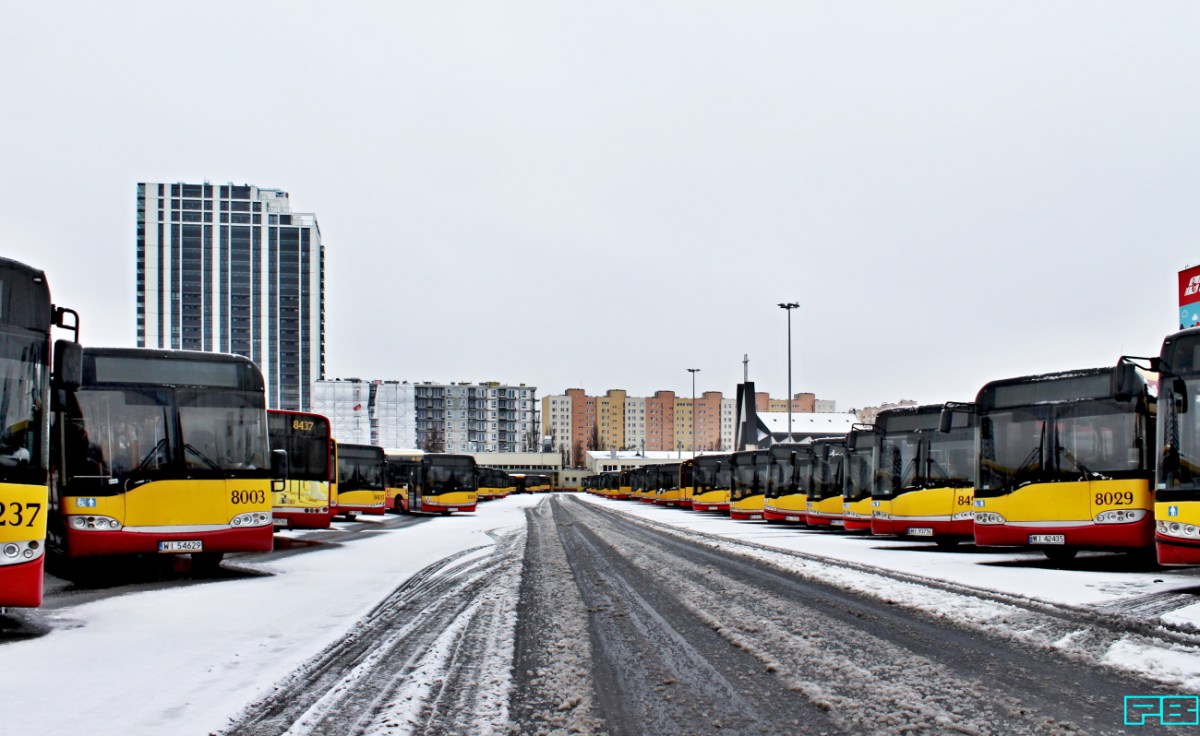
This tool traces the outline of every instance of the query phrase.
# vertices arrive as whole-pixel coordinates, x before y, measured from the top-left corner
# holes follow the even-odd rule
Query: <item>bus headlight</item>
[[[974,514],[974,523],[978,525],[1001,525],[1006,523],[1006,519],[1000,514],[992,512],[986,512],[976,511]]]
[[[21,542],[11,542],[4,544],[0,551],[0,566],[16,564],[30,561],[42,556],[44,552],[44,548],[40,541],[36,540]]]
[[[1178,522],[1156,521],[1156,533],[1166,536],[1191,539],[1200,539],[1200,528],[1192,524],[1182,524]]]
[[[258,527],[272,524],[272,514],[268,512],[249,512],[234,516],[230,523],[234,527]]]
[[[1148,512],[1144,509],[1117,509],[1103,512],[1097,515],[1094,520],[1096,524],[1130,523],[1139,521],[1145,518]]]
[[[75,530],[86,531],[94,530],[111,531],[121,530],[122,524],[115,518],[104,516],[98,516],[70,515],[70,527]]]
[[[889,513],[877,510],[873,510],[872,514],[873,518],[881,520],[887,521],[892,519],[892,515]]]
[[[952,514],[951,519],[953,521],[957,521],[970,520],[975,517],[975,511],[965,511]]]

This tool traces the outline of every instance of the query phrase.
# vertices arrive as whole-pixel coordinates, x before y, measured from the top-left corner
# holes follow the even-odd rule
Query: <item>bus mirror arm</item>
[[[1111,394],[1117,401],[1128,401],[1136,396],[1142,388],[1142,381],[1137,372],[1138,368],[1149,371],[1158,372],[1161,368],[1160,359],[1155,357],[1120,356],[1112,373],[1111,386]],[[1141,361],[1146,364],[1142,365],[1137,362]]]
[[[953,417],[954,413],[975,413],[976,407],[975,403],[955,402],[946,402],[943,406],[939,419],[939,432],[944,434],[950,432],[953,426]]]

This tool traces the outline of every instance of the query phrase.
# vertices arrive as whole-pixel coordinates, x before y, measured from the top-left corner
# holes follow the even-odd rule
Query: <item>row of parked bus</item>
[[[1157,357],[1121,357],[1116,366],[991,381],[980,390],[974,402],[891,408],[880,412],[873,425],[857,425],[846,435],[729,454],[704,454],[687,461],[589,477],[584,489],[599,495],[729,514],[733,517],[931,540],[944,547],[968,540],[979,546],[1036,548],[1054,560],[1069,560],[1081,550],[1123,551],[1154,557],[1163,565],[1200,565],[1200,327],[1167,336]]]
[[[316,414],[266,410],[263,376],[253,362],[240,356],[192,351],[81,347],[77,313],[52,305],[44,272],[0,257],[0,607],[29,607],[41,604],[45,559],[51,553],[69,569],[81,560],[116,559],[130,555],[191,555],[194,570],[214,569],[227,553],[269,551],[278,528],[309,529],[329,527],[333,518],[389,512],[439,514],[475,511],[477,501],[502,497],[515,490],[550,490],[546,476],[512,476],[502,471],[477,467],[473,457],[336,443],[328,419]],[[50,340],[55,327],[72,333],[72,339]]]

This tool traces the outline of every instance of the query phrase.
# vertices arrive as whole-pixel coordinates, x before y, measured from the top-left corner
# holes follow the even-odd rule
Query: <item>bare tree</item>
[[[445,453],[445,433],[439,425],[434,425],[427,429],[418,440],[418,448],[429,453]]]

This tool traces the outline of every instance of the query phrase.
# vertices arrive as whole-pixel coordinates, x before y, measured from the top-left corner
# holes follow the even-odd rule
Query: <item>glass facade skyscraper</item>
[[[287,192],[250,186],[153,182],[137,185],[137,339],[139,347],[230,352],[249,357],[260,367],[266,380],[269,407],[305,411],[311,407],[311,383],[324,377],[324,251],[315,215],[292,213]]]

